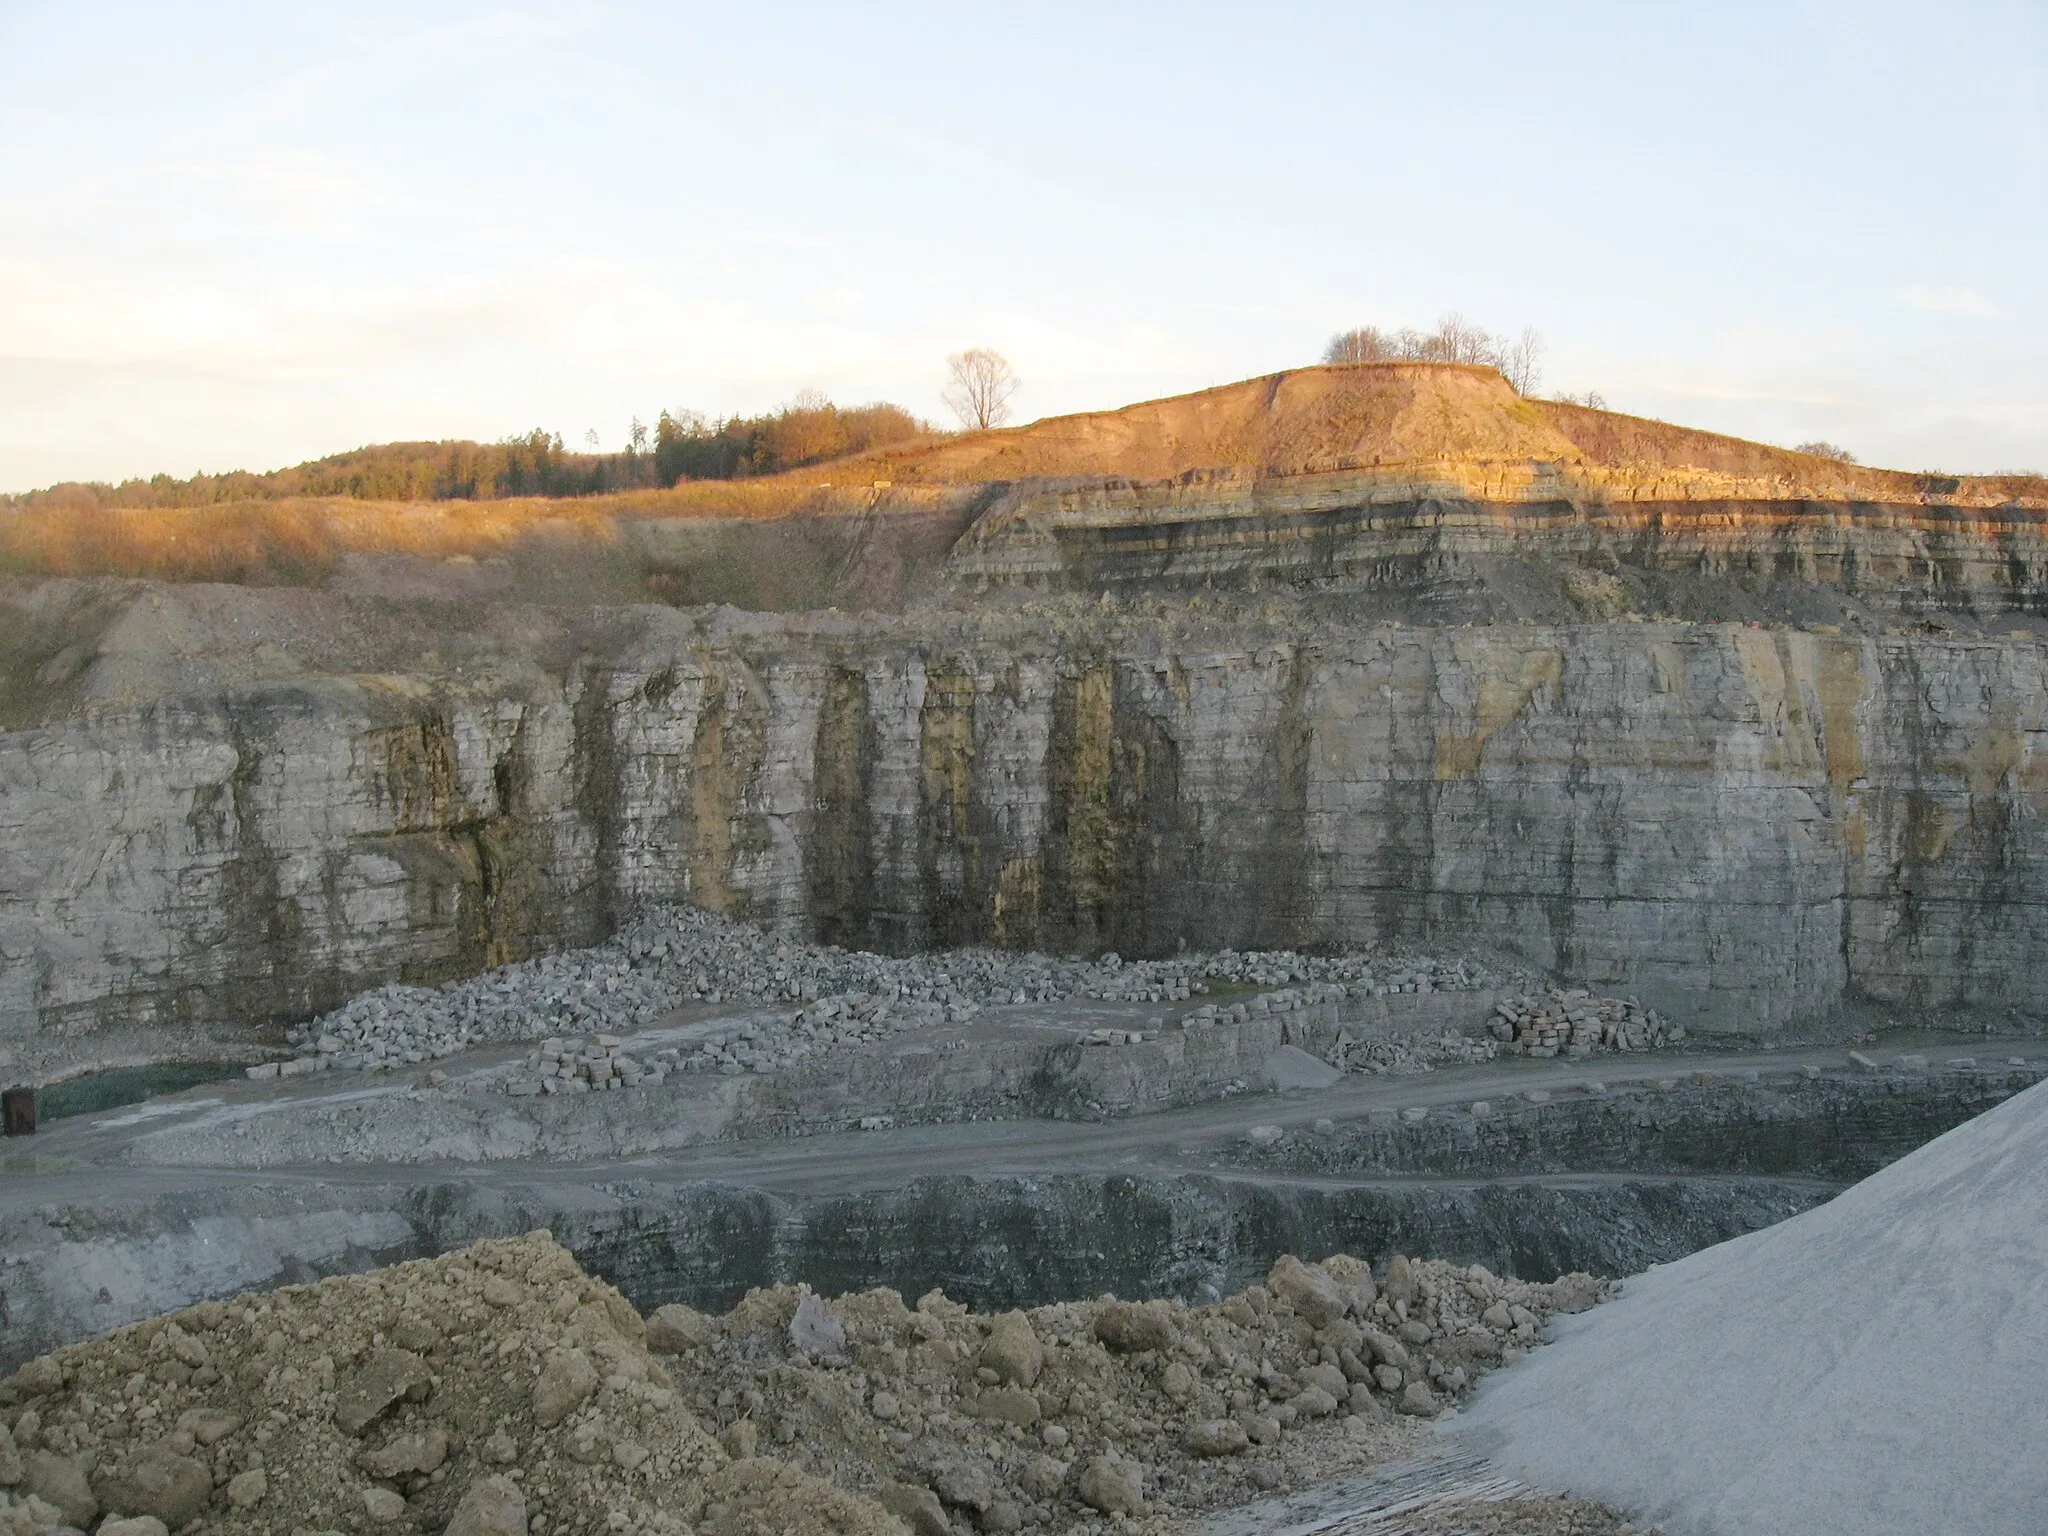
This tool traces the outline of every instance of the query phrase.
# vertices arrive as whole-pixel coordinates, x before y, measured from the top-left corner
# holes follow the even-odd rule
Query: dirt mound
[[[218,1536],[362,1530],[455,1532],[477,1536],[595,1531],[761,1533],[797,1530],[880,1536],[901,1528],[877,1503],[812,1480],[787,1463],[732,1457],[701,1429],[644,1345],[644,1324],[618,1292],[585,1276],[567,1252],[542,1232],[376,1273],[203,1304],[31,1362],[0,1387],[9,1437],[0,1437],[0,1483],[12,1483],[0,1531],[86,1529],[97,1516],[140,1518],[123,1536],[182,1529],[197,1519]]]
[[[208,1303],[37,1359],[0,1384],[0,1533],[100,1528],[105,1536],[370,1531],[549,1536],[588,1532],[729,1536],[792,1530],[850,1535],[1091,1528],[1105,1517],[1162,1533],[1183,1515],[1303,1484],[1413,1447],[1414,1421],[1434,1416],[1485,1370],[1531,1346],[1547,1313],[1591,1306],[1605,1288],[1583,1275],[1540,1286],[1439,1263],[1397,1261],[1380,1277],[1359,1260],[1279,1261],[1267,1282],[1210,1308],[1103,1300],[979,1318],[935,1291],[911,1307],[887,1289],[825,1302],[798,1286],[752,1292],[724,1319],[669,1305],[645,1320],[543,1232],[379,1272]]]
[[[1519,396],[1493,368],[1453,364],[1377,363],[1308,367],[1109,411],[1050,418],[1021,427],[903,445],[821,467],[815,478],[851,484],[981,483],[1036,478],[1167,480],[1200,472],[1235,470],[1271,477],[1447,463],[1470,467],[1536,463],[1650,475],[1681,471],[1768,486],[1774,499],[1808,495],[1913,502],[1929,497],[1960,497],[1973,502],[2048,501],[2048,485],[2039,476],[1951,477],[1878,470],[1644,418]]]
[[[1280,476],[1446,458],[1480,461],[1576,458],[1578,452],[1535,403],[1523,400],[1489,367],[1403,363],[1300,369],[1114,410],[1051,418],[1013,429],[972,433],[942,443],[885,450],[831,467],[835,478],[892,479],[899,482],[1003,481],[1034,477],[1117,477],[1157,481],[1200,470],[1239,468]]]

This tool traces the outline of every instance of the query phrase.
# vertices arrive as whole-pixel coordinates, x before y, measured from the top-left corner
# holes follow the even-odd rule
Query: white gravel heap
[[[681,1070],[763,1070],[786,1061],[801,1043],[878,1039],[901,1030],[970,1022],[984,1007],[1088,999],[1182,1003],[1216,982],[1279,987],[1289,1008],[1341,996],[1471,989],[1493,981],[1464,961],[1354,954],[1316,958],[1283,951],[1184,954],[1162,961],[1125,961],[1112,952],[1095,961],[986,950],[960,950],[896,957],[797,942],[687,906],[648,909],[605,944],[519,962],[434,989],[393,983],[368,992],[289,1036],[299,1057],[282,1065],[285,1074],[334,1068],[370,1071],[419,1064],[484,1044],[626,1034],[685,1004],[706,1003],[798,1010],[736,1026],[726,1037],[672,1063]],[[561,1083],[592,1080],[587,1072],[561,1075]]]
[[[1989,1536],[2048,1530],[2048,1130],[2048,1085],[2040,1085],[1944,1135],[1815,1210],[1632,1279],[1620,1300],[1562,1328],[1559,1346],[1495,1381],[1466,1420],[1466,1433],[1507,1472],[1632,1509],[1678,1536],[1892,1536],[1905,1532]]]

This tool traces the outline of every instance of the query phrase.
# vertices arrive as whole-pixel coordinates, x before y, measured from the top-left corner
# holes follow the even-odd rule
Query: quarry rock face
[[[1903,1005],[2004,1007],[2037,994],[2045,893],[2037,741],[2048,681],[2034,641],[1818,634],[1676,623],[1438,629],[1226,626],[1124,617],[1089,629],[1013,616],[839,620],[642,609],[531,616],[443,655],[445,617],[309,594],[45,582],[8,589],[17,628],[86,592],[113,617],[85,641],[105,648],[64,703],[17,716],[0,742],[0,1037],[37,1029],[303,1018],[390,978],[429,983],[606,933],[642,902],[680,900],[831,943],[895,951],[972,943],[1144,956],[1190,948],[1347,946],[1373,940],[1483,946],[1650,1004],[1688,1027],[1754,1029],[1825,1011],[1850,991]],[[306,652],[260,676],[225,652],[238,611],[292,602]],[[207,634],[137,685],[131,628],[146,605],[161,632]],[[381,624],[408,672],[321,649],[321,634]]]

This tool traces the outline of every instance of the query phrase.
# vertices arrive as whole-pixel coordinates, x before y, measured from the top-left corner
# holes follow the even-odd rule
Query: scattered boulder
[[[191,1435],[197,1446],[209,1448],[240,1430],[244,1421],[241,1415],[224,1409],[209,1407],[196,1407],[182,1412],[175,1423],[175,1432]]]
[[[1048,1502],[1058,1497],[1064,1488],[1070,1465],[1042,1453],[1033,1457],[1027,1462],[1019,1475],[1019,1485],[1027,1495],[1042,1502]]]
[[[1043,1368],[1044,1348],[1024,1313],[1014,1311],[999,1316],[991,1325],[989,1337],[981,1352],[980,1364],[994,1373],[1000,1383],[1027,1389],[1035,1386]]]
[[[390,1490],[377,1486],[363,1488],[360,1497],[364,1514],[375,1524],[388,1524],[402,1517],[406,1511],[406,1501],[402,1496]]]
[[[409,1314],[399,1320],[392,1332],[392,1338],[399,1346],[417,1353],[430,1353],[443,1343],[442,1331],[430,1320],[415,1314]]]
[[[559,1425],[598,1388],[600,1377],[589,1358],[580,1348],[564,1348],[551,1351],[544,1361],[532,1391],[532,1412],[536,1424],[545,1429]]]
[[[1319,1329],[1343,1317],[1349,1308],[1349,1302],[1330,1274],[1320,1266],[1305,1264],[1294,1255],[1284,1255],[1272,1266],[1266,1285],[1275,1298],[1288,1304],[1313,1327]]]
[[[1377,1330],[1367,1331],[1364,1342],[1376,1364],[1405,1369],[1410,1363],[1409,1352],[1402,1342],[1390,1335]]]
[[[1319,1363],[1305,1367],[1299,1372],[1298,1377],[1305,1390],[1310,1387],[1319,1388],[1335,1400],[1342,1400],[1348,1393],[1349,1383],[1343,1371],[1337,1367]]]
[[[267,1470],[261,1468],[254,1468],[235,1475],[227,1483],[224,1492],[231,1508],[241,1511],[252,1509],[263,1502],[268,1490]]]
[[[98,1527],[97,1536],[170,1536],[169,1530],[163,1521],[153,1516],[114,1517],[105,1521]]]
[[[357,1458],[359,1466],[376,1478],[392,1481],[412,1473],[431,1473],[443,1464],[448,1455],[448,1436],[440,1428],[430,1428],[424,1431],[407,1432],[395,1436],[377,1451],[364,1453]]]
[[[1094,1324],[1095,1337],[1111,1350],[1120,1353],[1169,1350],[1180,1341],[1171,1306],[1165,1302],[1128,1303],[1113,1300],[1103,1304]]]
[[[476,1481],[465,1494],[444,1532],[444,1536],[525,1536],[529,1528],[525,1497],[517,1484],[504,1475],[490,1475]]]
[[[26,1399],[32,1400],[61,1390],[66,1383],[61,1362],[54,1355],[46,1355],[26,1363],[6,1380],[6,1386],[12,1389],[17,1400]]]
[[[1417,1281],[1411,1261],[1405,1255],[1396,1255],[1389,1263],[1383,1291],[1389,1303],[1404,1303],[1411,1306],[1418,1300],[1419,1291]]]
[[[1183,1446],[1190,1455],[1201,1458],[1214,1458],[1239,1454],[1248,1448],[1250,1440],[1244,1426],[1234,1419],[1216,1419],[1202,1422],[1191,1427],[1184,1436]]]
[[[879,1492],[878,1499],[884,1509],[902,1519],[916,1536],[953,1536],[952,1527],[937,1497],[930,1488],[899,1482],[888,1485]]]
[[[44,1450],[32,1450],[23,1455],[23,1485],[28,1493],[41,1499],[58,1510],[67,1524],[82,1530],[88,1528],[100,1509],[99,1502],[90,1485],[84,1468],[76,1458],[58,1455]]]
[[[1320,1418],[1336,1412],[1340,1399],[1321,1386],[1311,1385],[1301,1389],[1290,1402],[1300,1418]]]
[[[992,1388],[982,1393],[976,1404],[976,1411],[979,1417],[1013,1424],[1027,1428],[1039,1420],[1043,1411],[1035,1395],[1016,1388]]]
[[[408,1350],[389,1348],[376,1350],[352,1376],[345,1388],[337,1396],[333,1421],[346,1434],[358,1436],[402,1399],[423,1402],[431,1391],[431,1375],[425,1359]]]
[[[717,1325],[711,1318],[685,1305],[672,1303],[659,1308],[645,1320],[645,1345],[652,1353],[667,1355],[676,1355],[709,1344],[716,1335]]]
[[[945,1453],[928,1454],[926,1465],[929,1485],[946,1504],[979,1512],[985,1511],[994,1502],[995,1488],[993,1469],[985,1458],[961,1452]]]
[[[1425,1382],[1418,1378],[1409,1380],[1402,1390],[1398,1403],[1401,1413],[1422,1417],[1433,1417],[1439,1410],[1439,1405],[1434,1394]]]
[[[1083,1470],[1076,1484],[1078,1496],[1091,1508],[1106,1514],[1138,1514],[1144,1509],[1144,1484],[1143,1469],[1135,1463],[1119,1458],[1105,1456],[1095,1458]]]
[[[5,1423],[0,1421],[0,1487],[12,1486],[21,1482],[23,1475],[22,1461],[14,1441]]]
[[[1338,1254],[1322,1260],[1320,1266],[1336,1284],[1352,1314],[1363,1317],[1378,1298],[1378,1290],[1371,1267],[1367,1262],[1348,1255]]]
[[[845,1355],[846,1335],[843,1324],[826,1311],[821,1300],[816,1295],[806,1293],[798,1304],[790,1325],[789,1334],[791,1345],[798,1353],[806,1356],[838,1358]]]
[[[175,1531],[202,1513],[211,1497],[214,1485],[210,1470],[195,1458],[174,1452],[161,1443],[130,1456],[118,1468],[95,1479],[93,1489],[100,1507],[118,1515],[154,1515]]]

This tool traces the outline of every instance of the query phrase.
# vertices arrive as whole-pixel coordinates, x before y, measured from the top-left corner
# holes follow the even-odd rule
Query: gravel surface
[[[2048,1527],[2048,1461],[2040,1455],[2048,1398],[2048,1084],[2035,1086],[1916,1150],[1817,1209],[1631,1279],[1621,1300],[1568,1328],[1565,1343],[1481,1395],[1466,1429],[1473,1443],[1534,1482],[1642,1510],[1677,1536],[1884,1536],[1911,1531],[1998,1536]]]

